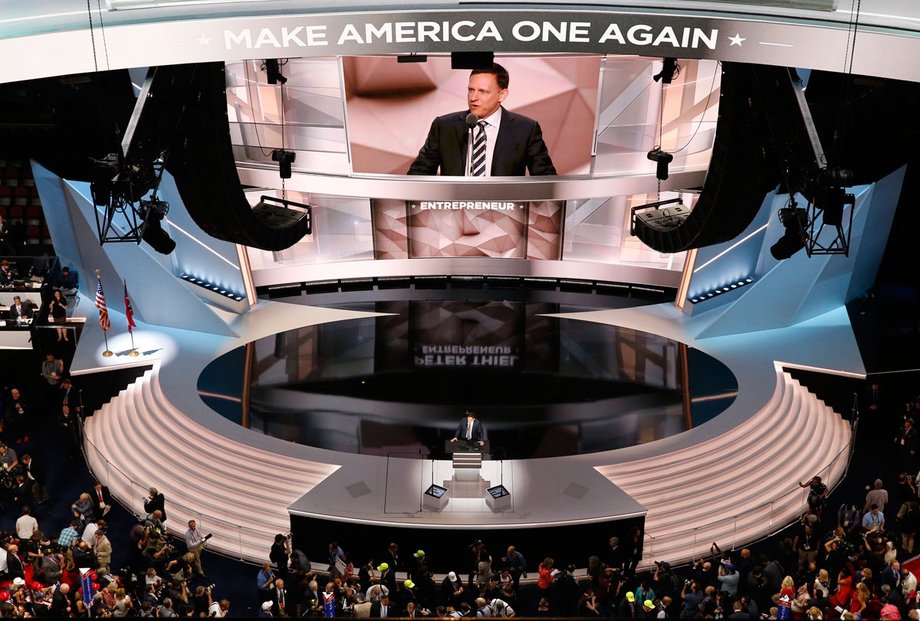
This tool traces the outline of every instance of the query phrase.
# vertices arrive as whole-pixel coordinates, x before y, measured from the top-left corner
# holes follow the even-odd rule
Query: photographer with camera
[[[696,581],[688,579],[684,581],[683,587],[680,594],[682,600],[680,614],[680,618],[693,618],[697,616],[699,611],[699,606],[705,596],[700,589]]]
[[[168,562],[175,553],[175,548],[165,540],[157,530],[148,530],[147,535],[146,544],[142,552],[143,559],[146,567],[153,567],[157,568],[158,572],[163,572]]]

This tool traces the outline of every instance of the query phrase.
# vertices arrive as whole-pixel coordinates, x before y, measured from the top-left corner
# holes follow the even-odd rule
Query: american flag
[[[108,331],[110,328],[110,324],[105,297],[103,291],[101,280],[101,277],[97,275],[97,284],[95,300],[95,305],[99,312],[99,322],[101,327],[104,331]]]
[[[134,313],[128,293],[127,287],[125,281],[124,288],[124,298],[128,328],[129,332],[133,332],[133,327],[136,327],[136,324],[133,318]]]

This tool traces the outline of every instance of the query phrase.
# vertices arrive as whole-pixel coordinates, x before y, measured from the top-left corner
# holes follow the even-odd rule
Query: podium
[[[452,453],[452,465],[454,469],[455,480],[460,481],[474,481],[479,480],[483,454],[488,451],[488,442],[482,445],[472,444],[462,440],[455,442],[447,442],[446,447],[447,452]]]

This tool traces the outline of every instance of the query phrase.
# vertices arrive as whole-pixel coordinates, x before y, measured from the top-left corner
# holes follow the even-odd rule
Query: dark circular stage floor
[[[549,457],[603,451],[647,442],[680,433],[717,415],[732,403],[738,386],[731,372],[719,361],[675,341],[635,330],[545,315],[591,309],[546,301],[456,300],[402,300],[363,304],[358,307],[389,315],[329,323],[276,334],[231,351],[212,363],[198,379],[201,397],[219,413],[245,426],[285,440],[336,451],[421,458],[444,457],[445,446],[466,409],[473,409],[485,424],[494,458]]]

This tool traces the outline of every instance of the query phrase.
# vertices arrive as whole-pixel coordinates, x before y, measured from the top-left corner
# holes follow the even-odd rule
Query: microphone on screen
[[[472,128],[476,126],[480,119],[476,114],[471,112],[466,117],[465,121],[468,126]]]

